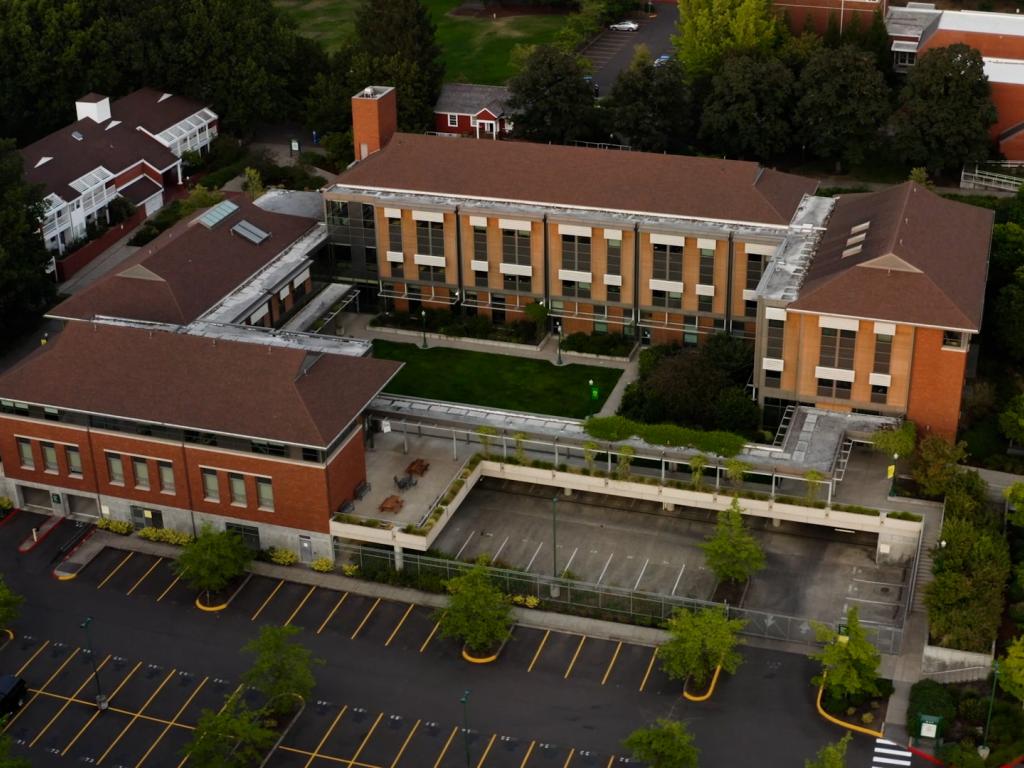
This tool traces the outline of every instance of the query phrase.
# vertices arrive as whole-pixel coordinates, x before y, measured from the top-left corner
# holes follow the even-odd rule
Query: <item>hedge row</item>
[[[726,457],[732,457],[740,453],[747,441],[743,436],[723,431],[707,431],[668,424],[645,424],[620,416],[590,417],[583,426],[588,435],[597,439],[612,441],[620,441],[634,437],[638,437],[653,445],[693,448],[705,453]]]

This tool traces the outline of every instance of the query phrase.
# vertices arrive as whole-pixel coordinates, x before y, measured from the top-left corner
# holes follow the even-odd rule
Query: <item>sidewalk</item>
[[[58,291],[63,294],[73,294],[89,286],[112,271],[138,251],[138,247],[128,245],[128,241],[133,237],[137,230],[132,230],[90,263],[84,267],[67,281],[58,285]]]

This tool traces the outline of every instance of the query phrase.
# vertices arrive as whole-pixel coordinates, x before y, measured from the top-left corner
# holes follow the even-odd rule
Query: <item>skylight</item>
[[[225,200],[215,205],[207,211],[199,218],[199,222],[209,229],[211,229],[222,220],[233,213],[238,210],[238,206],[229,200]]]
[[[246,220],[242,220],[232,227],[232,232],[241,236],[253,243],[259,245],[271,235],[269,233],[257,227]]]

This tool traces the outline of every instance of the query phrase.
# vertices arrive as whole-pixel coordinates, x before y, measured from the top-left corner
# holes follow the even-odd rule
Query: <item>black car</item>
[[[27,685],[22,678],[11,675],[0,675],[0,722],[15,713],[26,703],[28,696]]]

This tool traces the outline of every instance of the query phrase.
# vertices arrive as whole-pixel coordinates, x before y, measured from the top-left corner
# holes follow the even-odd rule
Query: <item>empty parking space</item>
[[[126,590],[127,594],[137,599],[156,600],[177,577],[174,567],[174,560],[163,557],[150,565]]]
[[[108,575],[97,586],[103,584],[102,588],[113,590],[127,594],[133,594],[159,567],[164,558],[137,552],[126,552],[113,567]]]
[[[325,619],[326,623],[322,624],[318,631],[322,634],[337,637],[351,638],[354,633],[364,624],[376,609],[377,599],[370,597],[350,593],[338,599]]]
[[[249,613],[250,619],[259,624],[272,624],[280,626],[293,621],[297,614],[311,598],[315,592],[315,587],[291,582],[277,582],[265,598],[258,608]]]
[[[24,511],[19,511],[0,522],[0,544],[5,550],[9,548],[14,549],[31,534],[32,529],[40,527],[47,518],[45,515]]]
[[[237,589],[231,598],[230,609],[232,613],[250,620],[259,615],[273,599],[284,585],[283,580],[253,575],[249,575]]]
[[[97,585],[110,575],[111,571],[123,560],[128,553],[122,550],[109,547],[105,547],[90,560],[78,573],[75,580],[79,583]]]

